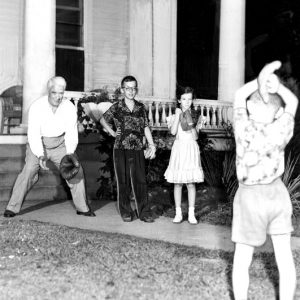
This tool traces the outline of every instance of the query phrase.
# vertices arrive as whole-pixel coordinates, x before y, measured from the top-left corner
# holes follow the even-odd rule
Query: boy
[[[290,243],[292,228],[291,218],[292,212],[292,206],[288,192],[281,179],[284,169],[284,151],[285,147],[293,135],[294,119],[298,103],[297,97],[288,89],[280,83],[274,71],[280,68],[281,64],[278,60],[265,66],[259,74],[258,80],[254,80],[246,84],[236,92],[234,106],[234,122],[236,146],[236,157],[237,175],[239,182],[239,187],[235,196],[233,208],[232,241],[236,243],[235,249],[232,278],[234,295],[236,300],[247,299],[249,280],[248,270],[251,264],[254,248],[263,244],[266,238],[266,234],[270,234],[280,275],[280,299],[288,300],[293,298],[296,282],[296,273]],[[250,100],[246,100],[251,95]]]
[[[149,147],[148,155],[150,159],[154,158],[156,149],[153,140],[149,126],[146,110],[143,104],[135,100],[138,88],[137,80],[132,76],[125,76],[121,82],[121,90],[125,98],[112,105],[104,114],[100,121],[102,125],[110,134],[116,138],[113,151],[114,161],[114,165],[117,183],[117,203],[119,212],[124,222],[131,222],[134,218],[134,213],[130,204],[130,192],[132,188],[138,216],[144,222],[154,222],[148,202],[148,197],[145,170],[145,161],[143,147],[143,139],[146,137]],[[114,125],[117,129],[116,133],[111,127]]]

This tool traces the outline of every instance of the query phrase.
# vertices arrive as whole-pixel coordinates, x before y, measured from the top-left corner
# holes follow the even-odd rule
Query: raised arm
[[[245,108],[246,110],[246,99],[254,92],[258,89],[258,84],[256,79],[247,83],[237,90],[235,94],[234,105],[234,109],[241,108]]]
[[[294,93],[282,84],[278,78],[274,73],[275,70],[279,69],[281,65],[281,61],[274,61],[264,67],[260,74],[258,78],[259,90],[260,94],[264,96],[263,99],[266,103],[268,101],[268,97],[264,95],[266,95],[276,93],[281,97],[285,104],[285,108],[284,111],[289,113],[293,116],[295,116],[298,104],[298,99]]]
[[[170,131],[172,135],[176,135],[177,134],[180,118],[181,113],[182,113],[181,109],[177,108],[176,107],[175,113],[175,117],[174,121],[171,126],[170,129]]]
[[[279,84],[278,91],[277,89],[277,94],[280,95],[283,100],[285,104],[285,108],[284,111],[289,113],[293,116],[295,116],[298,104],[298,99],[294,93],[293,93],[287,88],[282,84]]]

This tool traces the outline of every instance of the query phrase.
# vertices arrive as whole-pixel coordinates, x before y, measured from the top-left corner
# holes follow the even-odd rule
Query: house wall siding
[[[0,38],[1,42],[0,47],[0,93],[9,87],[14,85],[21,84],[22,75],[23,45],[23,8],[23,0],[1,0],[0,15]]]
[[[129,28],[128,5],[128,0],[112,0],[108,1],[104,0],[94,1],[93,12],[93,52],[92,50],[93,56],[92,77],[93,83],[92,85],[94,89],[101,88],[107,85],[111,90],[119,86],[120,79],[127,74],[128,70],[129,42]]]

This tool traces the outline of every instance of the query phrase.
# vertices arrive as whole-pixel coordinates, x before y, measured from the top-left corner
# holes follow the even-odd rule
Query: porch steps
[[[0,144],[0,201],[8,201],[15,181],[18,175],[21,171],[25,163],[26,144]],[[54,165],[49,164],[50,171],[40,171],[38,181],[27,195],[25,200],[43,200],[68,199],[70,196],[68,189],[60,176],[59,172],[55,169]]]
[[[70,199],[70,195],[69,198],[65,189],[62,185],[52,186],[41,186],[35,185],[29,192],[26,197],[25,200],[65,200]],[[0,190],[0,197],[1,201],[5,201],[6,203],[9,199],[11,194],[12,188],[13,187],[2,187],[1,185]]]
[[[39,177],[38,182],[34,185],[41,186],[48,186],[59,185],[63,183],[63,181],[59,173],[53,170],[48,170],[50,171],[40,171],[39,173]],[[15,171],[5,172],[0,171],[0,179],[1,187],[12,187],[19,173],[19,171]]]

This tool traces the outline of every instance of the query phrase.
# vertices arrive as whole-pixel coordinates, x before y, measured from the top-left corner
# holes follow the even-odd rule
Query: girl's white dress
[[[203,170],[201,165],[200,152],[199,147],[196,140],[195,141],[191,130],[187,131],[183,131],[181,125],[179,123],[175,141],[174,142],[172,147],[171,154],[168,167],[164,174],[166,180],[171,183],[187,183],[204,182],[204,177]],[[175,119],[175,114],[167,118],[168,127],[171,127]]]

